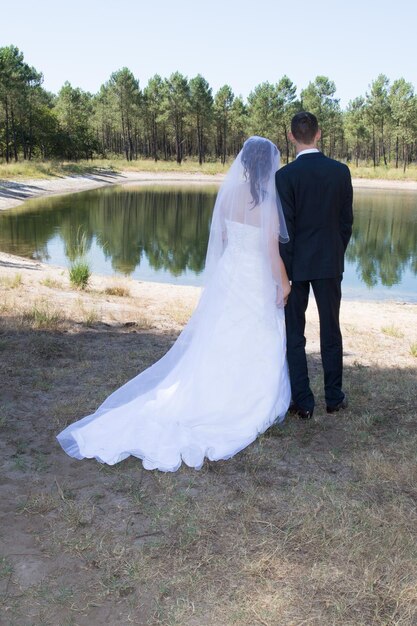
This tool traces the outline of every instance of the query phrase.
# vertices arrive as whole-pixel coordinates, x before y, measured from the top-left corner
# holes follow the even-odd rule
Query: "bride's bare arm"
[[[271,237],[269,244],[269,255],[272,273],[274,280],[278,285],[282,286],[282,297],[285,305],[286,304],[291,290],[291,286],[288,277],[285,267],[279,252],[279,245],[275,237]],[[280,300],[280,293],[277,293],[277,299]]]
[[[281,281],[283,292],[283,297],[284,305],[288,304],[287,303],[288,298],[291,291],[291,285],[286,271],[285,266],[280,255],[279,256],[279,261],[281,277]]]

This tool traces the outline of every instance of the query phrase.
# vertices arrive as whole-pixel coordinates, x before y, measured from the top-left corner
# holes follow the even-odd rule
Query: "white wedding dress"
[[[247,446],[276,421],[284,419],[290,400],[290,386],[287,368],[284,310],[278,307],[274,293],[267,297],[263,278],[264,256],[260,227],[226,219],[224,225],[227,243],[210,280],[190,321],[170,351],[158,362],[109,396],[95,413],[69,426],[58,435],[58,441],[69,455],[78,459],[91,458],[112,465],[131,455],[142,459],[144,468],[175,472],[182,462],[199,470],[206,457],[211,460],[228,459]]]

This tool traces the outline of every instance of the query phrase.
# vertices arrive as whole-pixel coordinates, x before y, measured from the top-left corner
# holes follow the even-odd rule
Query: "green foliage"
[[[162,130],[162,135],[165,136],[165,128],[163,114],[163,104],[165,89],[164,83],[161,77],[157,74],[150,78],[147,85],[143,91],[142,110],[144,125],[148,129],[149,137],[147,144],[147,154],[151,155],[156,162],[159,157],[158,153],[159,149],[159,137]]]
[[[141,96],[139,88],[139,82],[133,75],[129,69],[125,67],[117,72],[113,73],[108,84],[109,100],[111,104],[117,113],[119,129],[121,127],[121,137],[123,149],[127,160],[130,161],[135,157],[135,149],[133,137],[137,134],[137,125],[140,112]]]
[[[225,164],[228,152],[229,129],[231,110],[233,105],[234,97],[233,91],[229,85],[223,85],[215,95],[214,104],[214,112],[216,128],[216,156],[221,158],[221,162]]]
[[[372,136],[372,157],[374,166],[379,165],[380,157],[383,156],[384,164],[387,165],[386,146],[386,130],[387,118],[389,118],[390,110],[388,94],[389,79],[381,73],[371,85],[370,92],[366,94],[366,118],[370,127]]]
[[[67,81],[59,92],[54,109],[58,121],[59,129],[59,137],[60,147],[66,159],[71,160],[77,160],[81,158],[91,159],[96,148],[96,144],[90,123],[90,119],[93,111],[92,96],[78,88],[73,88]]]
[[[290,122],[292,117],[297,111],[301,110],[301,103],[296,100],[296,87],[288,77],[284,76],[275,86],[267,82],[258,85],[249,95],[248,100],[248,129],[251,133],[267,137],[281,147],[285,144],[285,150],[286,162],[289,161],[290,148],[289,139]]]
[[[190,80],[190,119],[194,128],[196,129],[196,133],[199,161],[200,165],[204,162],[206,153],[208,146],[208,134],[211,125],[213,112],[213,101],[212,90],[207,82],[201,75],[197,75],[196,77]]]
[[[179,165],[182,162],[184,153],[184,145],[186,129],[186,121],[191,105],[190,99],[191,97],[189,84],[187,78],[178,72],[174,72],[165,83],[165,88],[164,109],[165,119],[169,124],[168,128],[170,131],[175,147],[176,160]]]
[[[336,87],[334,82],[324,76],[317,76],[314,82],[310,82],[306,89],[301,91],[301,99],[302,109],[310,111],[315,114],[320,122],[320,126],[322,133],[320,144],[322,150],[332,156],[336,156],[336,144],[339,138],[342,134],[342,115],[339,104],[339,100],[335,98]]]
[[[200,74],[190,79],[178,72],[165,79],[156,73],[142,90],[138,80],[126,66],[113,73],[97,94],[90,94],[65,82],[57,96],[42,89],[42,74],[25,63],[23,54],[16,46],[0,47],[0,162],[65,159],[74,161],[123,156],[129,164],[143,158],[183,164],[185,160],[198,159],[199,164],[218,159],[223,164],[235,156],[248,136],[255,133],[268,137],[278,145],[287,163],[295,153],[289,139],[290,121],[294,113],[305,108],[317,114],[322,132],[320,147],[326,155],[359,165],[370,163],[375,167],[394,165],[397,170],[401,163],[403,171],[417,161],[417,100],[413,85],[400,78],[391,82],[381,73],[370,85],[368,93],[353,98],[343,112],[336,96],[336,84],[327,76],[318,76],[297,94],[297,88],[286,75],[275,84],[264,82],[254,87],[245,103],[241,96],[235,97],[231,85],[223,85],[214,96],[210,85]]]

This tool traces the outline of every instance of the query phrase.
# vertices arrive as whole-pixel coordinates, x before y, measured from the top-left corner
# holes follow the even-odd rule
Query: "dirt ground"
[[[199,473],[184,467],[174,474],[144,471],[136,458],[110,468],[93,461],[75,461],[64,454],[54,437],[67,424],[92,412],[113,390],[161,357],[175,340],[197,302],[200,289],[94,276],[86,292],[71,288],[67,270],[0,253],[0,421],[1,471],[0,548],[0,625],[13,626],[169,625],[174,626],[417,625],[417,466],[416,462],[417,306],[410,304],[344,301],[341,313],[345,352],[345,389],[351,402],[347,411],[327,416],[324,406],[315,301],[309,305],[307,333],[310,372],[318,403],[313,421],[305,423],[292,418],[275,427],[231,460],[205,464]]]

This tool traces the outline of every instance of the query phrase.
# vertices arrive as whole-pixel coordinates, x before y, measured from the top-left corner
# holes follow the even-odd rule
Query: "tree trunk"
[[[223,127],[222,155],[222,157],[221,161],[224,166],[226,159],[226,154],[227,150],[226,147],[227,127],[227,122],[225,117]]]
[[[286,145],[286,162],[288,165],[289,161],[289,142],[288,133],[286,125],[284,125],[284,133]]]
[[[157,162],[158,158],[157,153],[157,128],[156,117],[154,114],[152,122],[152,153],[154,161]]]
[[[204,159],[203,148],[203,133],[201,121],[197,118],[197,134],[198,154],[200,167],[202,164]]]
[[[13,146],[14,156],[15,162],[18,162],[17,138],[14,113],[13,106],[11,109],[12,135],[13,133]]]
[[[5,115],[6,137],[6,163],[9,163],[10,159],[9,146],[10,137],[9,136],[10,131],[9,128],[9,119],[8,100],[7,96],[6,94],[5,103]]]
[[[372,129],[372,151],[373,161],[374,169],[376,166],[376,151],[375,132],[375,128],[373,124]]]
[[[405,173],[407,165],[408,155],[407,145],[404,139],[403,141],[403,172]]]

